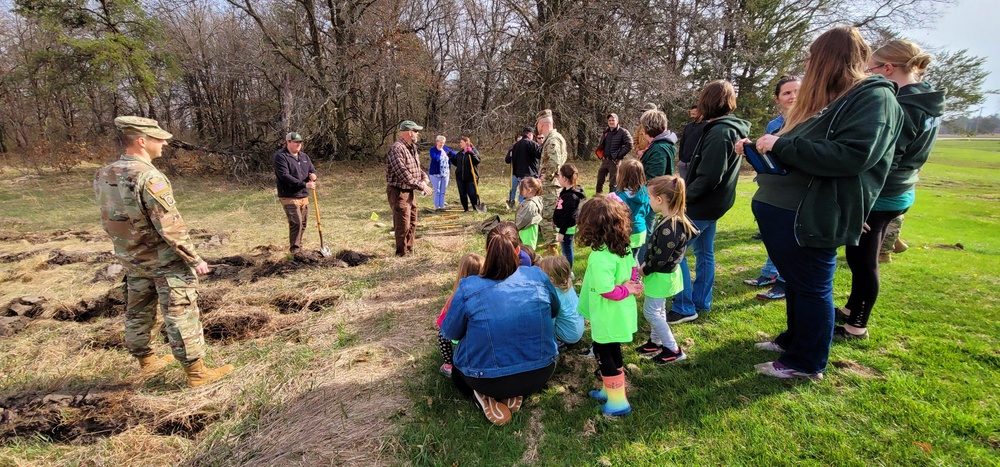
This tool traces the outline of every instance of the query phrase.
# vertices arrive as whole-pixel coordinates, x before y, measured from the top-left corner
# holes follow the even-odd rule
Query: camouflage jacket
[[[105,231],[113,238],[115,254],[129,273],[154,273],[158,270],[171,266],[176,267],[182,262],[191,268],[203,262],[195,250],[186,226],[177,208],[169,180],[147,160],[124,154],[119,160],[100,169],[95,176],[94,187],[98,204],[101,210],[102,224]]]
[[[567,160],[567,152],[566,143],[562,135],[557,130],[553,129],[546,136],[542,146],[542,155],[540,172],[545,179],[546,184],[551,185],[558,186],[558,173],[559,169]]]

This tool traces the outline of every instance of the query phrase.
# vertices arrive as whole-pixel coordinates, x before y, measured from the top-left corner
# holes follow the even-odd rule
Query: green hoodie
[[[735,142],[748,136],[750,123],[731,115],[725,115],[707,123],[690,163],[685,181],[686,187],[687,215],[694,220],[718,220],[734,205],[736,195],[735,191],[741,165],[742,159],[735,151]]]
[[[899,88],[897,100],[902,108],[905,117],[896,147],[891,169],[879,197],[884,198],[902,195],[912,190],[918,180],[918,172],[927,160],[934,145],[945,108],[944,106],[946,91],[936,91],[928,83],[916,83]]]
[[[759,188],[753,200],[796,212],[795,233],[798,244],[803,247],[834,248],[844,245],[857,245],[865,221],[884,183],[890,167],[894,147],[902,125],[903,113],[895,97],[897,85],[881,76],[873,76],[864,80],[821,111],[777,139],[771,153],[790,170],[786,176],[758,174]]]

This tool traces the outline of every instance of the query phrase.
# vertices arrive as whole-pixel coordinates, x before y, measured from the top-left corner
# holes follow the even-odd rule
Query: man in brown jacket
[[[424,128],[411,121],[407,120],[400,123],[398,137],[388,152],[386,158],[386,178],[387,184],[386,191],[389,204],[392,211],[396,251],[396,256],[405,256],[413,251],[417,219],[417,207],[414,190],[418,190],[424,195],[430,195],[429,176],[421,169],[416,146],[419,139],[419,132]]]

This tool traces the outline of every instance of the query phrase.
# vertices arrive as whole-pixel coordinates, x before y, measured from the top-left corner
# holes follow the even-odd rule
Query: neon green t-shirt
[[[532,224],[518,232],[520,240],[524,244],[529,246],[533,249],[537,249],[537,243],[539,232],[539,224]]]
[[[631,254],[621,257],[602,248],[594,251],[590,254],[581,290],[578,311],[586,318],[590,320],[592,340],[599,343],[631,342],[637,329],[637,304],[634,294],[622,300],[616,301],[605,298],[601,294],[612,291],[615,286],[623,284],[629,280],[635,261]]]
[[[683,290],[683,279],[682,272],[679,265],[672,273],[661,273],[657,272],[647,276],[643,280],[645,296],[652,298],[665,298],[672,297]]]
[[[647,234],[645,231],[642,232],[631,234],[630,239],[630,248],[634,250],[640,247],[645,243]]]

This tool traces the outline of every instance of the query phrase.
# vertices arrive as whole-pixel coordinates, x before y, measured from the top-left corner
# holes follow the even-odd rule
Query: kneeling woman
[[[441,326],[441,333],[446,339],[460,340],[454,355],[453,382],[462,393],[473,398],[491,422],[501,426],[511,420],[511,413],[519,410],[524,397],[540,390],[552,376],[558,356],[553,320],[559,313],[560,305],[557,291],[545,273],[539,267],[518,267],[519,239],[515,224],[503,221],[487,235],[486,258],[481,275],[468,277],[461,280],[452,300],[451,307]]]

